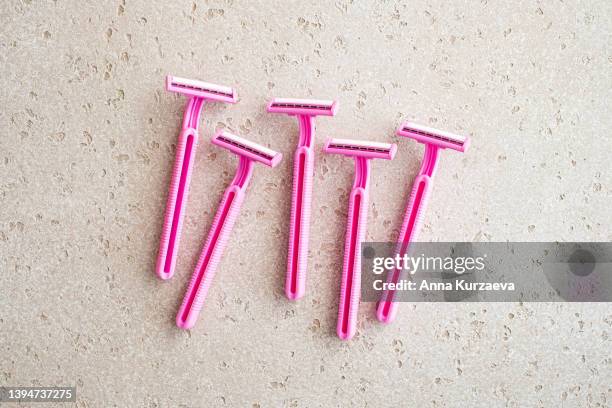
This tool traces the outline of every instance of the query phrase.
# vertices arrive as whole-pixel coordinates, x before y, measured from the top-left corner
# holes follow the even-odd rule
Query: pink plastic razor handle
[[[349,205],[344,254],[342,278],[339,303],[337,329],[338,336],[345,341],[352,338],[356,331],[358,311],[361,291],[361,245],[365,238],[368,208],[368,197],[370,166],[370,159],[379,158],[392,159],[396,151],[396,146],[392,144],[386,144],[343,139],[332,139],[326,142],[325,151],[329,153],[337,153],[355,157],[355,179],[349,199]]]
[[[404,122],[397,132],[400,136],[410,137],[426,145],[423,161],[419,173],[414,182],[411,194],[409,198],[397,245],[395,251],[401,256],[407,253],[411,242],[416,241],[422,225],[425,211],[433,186],[433,181],[439,160],[439,149],[449,148],[465,152],[469,146],[469,138],[445,132],[408,122]],[[385,324],[393,321],[397,315],[398,303],[394,301],[395,291],[388,290],[383,292],[377,307],[377,319]],[[389,272],[387,282],[398,283],[401,273],[398,268]]]
[[[318,115],[332,116],[336,114],[338,106],[337,102],[331,101],[275,98],[268,106],[268,112],[275,113],[282,113],[298,116],[300,133],[298,145],[294,155],[293,186],[292,194],[291,217],[289,236],[287,271],[285,285],[285,292],[288,299],[297,300],[305,294],[310,222],[314,161],[314,149],[313,151],[315,126],[314,117]]]
[[[398,243],[395,252],[401,256],[407,253],[410,243],[416,241],[417,237],[422,225],[426,207],[433,184],[432,175],[424,174],[420,174],[415,180],[411,194],[409,198],[405,215],[400,232]],[[396,318],[398,307],[398,303],[393,301],[395,293],[394,291],[384,291],[377,306],[377,317],[379,321],[386,323],[392,322]],[[401,272],[398,268],[391,272],[387,282],[399,282]],[[435,162],[432,167],[436,167]]]
[[[301,298],[305,293],[310,220],[314,158],[313,149],[302,145],[296,151],[294,155],[294,161],[293,184],[288,257],[285,291],[287,298],[294,300]]]
[[[202,308],[204,301],[213,279],[217,267],[227,243],[229,236],[240,210],[244,197],[244,188],[237,185],[231,185],[225,192],[215,217],[204,247],[199,258],[195,271],[190,281],[188,289],[176,318],[177,326],[184,329],[189,329],[193,327]],[[248,169],[242,164],[245,172],[250,172],[250,164]]]
[[[176,317],[176,325],[183,329],[189,329],[194,326],[200,312],[233,227],[239,213],[252,172],[254,161],[259,161],[271,167],[276,166],[281,159],[281,155],[271,150],[226,132],[220,131],[213,138],[212,143],[226,148],[239,155],[239,165],[235,177],[223,196],[207,238],[181,306]]]
[[[156,267],[156,273],[160,278],[165,280],[171,278],[174,273],[185,210],[195,155],[199,137],[198,136],[199,121],[203,105],[206,100],[234,103],[236,99],[235,93],[231,88],[175,77],[168,75],[166,81],[166,87],[168,91],[183,93],[190,97],[184,112],[182,128],[176,148],[174,167],[170,184]]]
[[[356,330],[361,288],[361,244],[365,238],[368,207],[368,195],[369,163],[366,159],[358,158],[355,165],[356,177],[349,199],[349,205],[344,253],[343,268],[339,303],[337,327],[337,335],[344,340],[352,339]],[[358,160],[362,163],[357,164]]]

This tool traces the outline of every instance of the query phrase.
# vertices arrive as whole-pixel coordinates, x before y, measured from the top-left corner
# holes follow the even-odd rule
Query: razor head
[[[237,99],[236,93],[233,88],[213,84],[200,81],[182,78],[168,75],[166,79],[166,88],[168,91],[180,93],[194,97],[203,98],[201,99],[230,103],[236,103]]]
[[[393,159],[397,150],[397,145],[393,144],[347,139],[327,139],[324,149],[325,153],[342,154],[348,156],[356,156],[368,158],[379,158],[389,160]]]
[[[271,113],[282,113],[290,115],[319,116],[317,115],[332,116],[336,114],[338,107],[338,103],[335,101],[325,100],[303,99],[281,98],[275,98],[268,104],[267,111]]]
[[[248,140],[242,138],[225,131],[219,130],[212,139],[212,143],[216,145],[227,149],[240,156],[244,156],[264,164],[271,167],[275,167],[282,159],[282,154],[263,146]]]
[[[404,122],[397,130],[398,135],[412,138],[422,143],[436,145],[442,148],[449,148],[463,152],[467,151],[469,144],[469,138],[464,136],[453,134],[449,132],[443,131],[409,122]]]

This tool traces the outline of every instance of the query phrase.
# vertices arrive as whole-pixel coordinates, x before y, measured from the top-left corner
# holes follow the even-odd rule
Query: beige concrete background
[[[350,159],[320,154],[317,159],[307,298],[291,304],[283,296],[292,156],[298,125],[291,117],[265,114],[265,103],[274,96],[334,98],[341,103],[337,118],[318,118],[317,150],[328,136],[398,142],[400,151],[393,162],[374,161],[368,235],[369,240],[395,240],[410,186],[421,159],[422,145],[394,137],[394,129],[404,118],[473,137],[469,153],[444,152],[421,240],[611,241],[611,172],[612,5],[611,1],[340,1],[320,2],[288,1],[69,1],[5,0],[0,5],[0,385],[76,385],[79,407],[397,407],[612,407],[612,311],[609,304],[405,304],[396,323],[384,328],[373,319],[373,304],[362,304],[358,336],[347,344],[334,337],[348,192],[354,171]],[[223,127],[282,152],[286,158],[277,169],[257,167],[241,214],[196,329],[185,333],[174,326],[174,317],[225,184],[231,179],[237,160],[208,142],[216,127]],[[163,283],[154,276],[156,252],[184,99],[162,89],[166,73],[234,86],[240,97],[236,106],[207,105],[175,279]]]

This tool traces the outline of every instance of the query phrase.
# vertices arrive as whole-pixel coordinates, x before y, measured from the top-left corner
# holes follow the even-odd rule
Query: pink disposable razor
[[[235,177],[225,192],[215,217],[183,301],[176,318],[177,326],[184,329],[193,328],[202,306],[231,231],[240,210],[253,169],[255,160],[273,168],[281,161],[281,154],[257,144],[223,131],[218,131],[212,140],[212,143],[229,150],[239,156],[239,163]]]
[[[174,168],[170,185],[156,268],[157,275],[164,280],[171,278],[174,273],[182,226],[194,159],[198,140],[199,121],[202,108],[205,101],[216,101],[230,103],[236,103],[236,94],[232,88],[186,79],[175,77],[168,75],[166,81],[166,87],[168,91],[182,93],[190,97],[184,112],[182,129],[178,139]]]
[[[433,185],[433,180],[438,163],[438,154],[440,149],[450,148],[462,152],[468,151],[469,143],[469,138],[408,122],[404,122],[397,131],[398,135],[412,138],[426,145],[423,161],[419,173],[414,182],[412,192],[410,196],[395,252],[401,256],[407,253],[411,242],[416,240],[422,224],[425,210]],[[377,306],[377,317],[380,322],[391,323],[396,317],[398,304],[394,301],[395,291],[384,291]],[[390,272],[388,282],[397,283],[400,277],[401,270],[397,269]]]
[[[394,157],[397,148],[395,144],[390,144],[343,139],[331,139],[326,142],[324,150],[328,153],[342,154],[348,156],[355,156],[355,177],[353,187],[349,197],[349,204],[347,228],[346,232],[343,269],[337,327],[337,334],[342,340],[347,340],[353,337],[356,331],[357,315],[361,289],[361,244],[365,237],[368,208],[368,196],[370,165],[370,159],[379,158],[390,160]]]
[[[310,219],[314,156],[313,144],[315,127],[314,118],[318,115],[335,116],[339,104],[333,101],[290,99],[275,98],[271,101],[267,108],[268,112],[289,114],[298,116],[300,133],[298,145],[294,155],[294,164],[292,202],[287,271],[285,289],[286,295],[289,299],[294,300],[301,298],[305,292]]]

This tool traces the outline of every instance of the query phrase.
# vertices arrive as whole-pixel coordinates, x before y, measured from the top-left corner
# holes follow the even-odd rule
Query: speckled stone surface
[[[335,98],[341,103],[338,117],[317,119],[317,151],[327,136],[398,142],[400,148],[394,162],[373,162],[368,240],[395,240],[412,180],[418,169],[423,146],[394,137],[394,129],[404,118],[473,137],[469,153],[444,152],[421,240],[611,241],[612,190],[611,139],[612,54],[610,45],[611,1],[332,1],[323,6],[301,1],[72,1],[4,0],[0,7],[0,385],[77,385],[77,407],[400,407],[612,407],[612,309],[609,304],[404,304],[394,325],[383,327],[373,319],[373,304],[362,304],[358,334],[349,344],[335,338],[335,325],[348,194],[353,172],[352,160],[318,154],[315,173],[313,217],[307,297],[291,304],[283,296],[293,149],[297,139],[297,122],[290,117],[265,114],[265,103],[273,96]],[[174,317],[225,184],[232,178],[236,158],[208,142],[216,127],[222,127],[283,152],[285,159],[276,170],[257,167],[243,208],[198,325],[188,333],[174,327]],[[234,86],[240,97],[236,106],[207,105],[175,279],[161,283],[153,272],[184,97],[163,91],[166,73]]]

